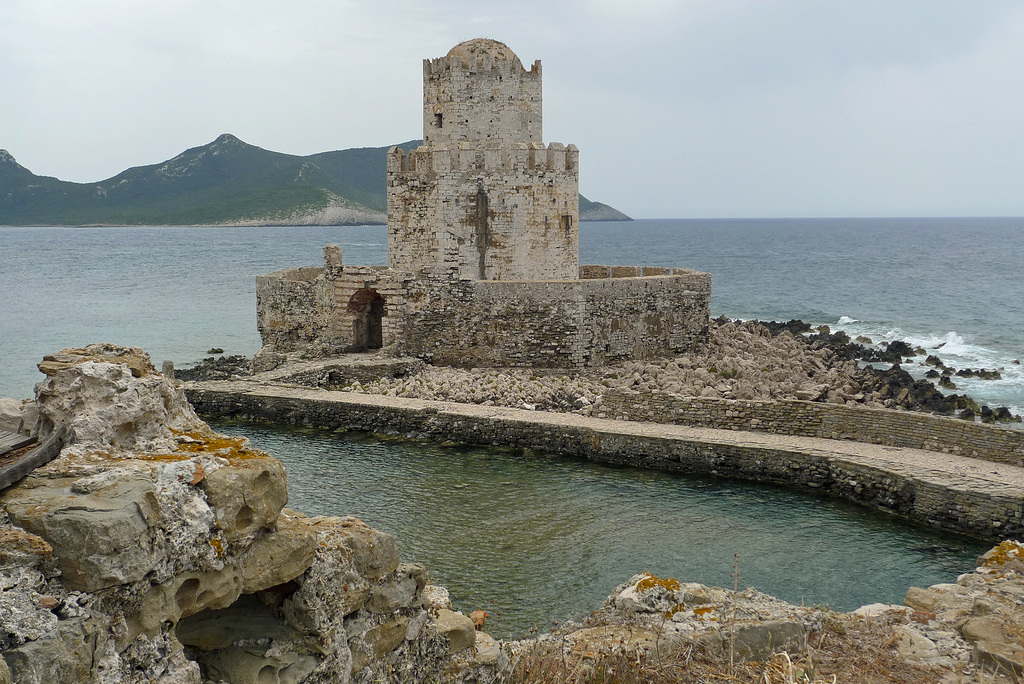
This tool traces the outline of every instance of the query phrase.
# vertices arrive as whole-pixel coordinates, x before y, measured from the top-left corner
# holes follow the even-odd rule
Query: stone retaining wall
[[[411,401],[393,404],[385,398],[373,397],[340,399],[336,396],[302,397],[269,388],[259,394],[201,388],[188,389],[188,397],[199,413],[211,417],[230,417],[336,429],[345,428],[471,443],[535,449],[612,464],[657,469],[694,475],[720,476],[800,487],[849,500],[900,516],[914,522],[989,539],[1006,538],[1024,533],[1024,494],[1009,487],[977,491],[939,482],[911,471],[898,472],[861,460],[824,451],[770,447],[724,441],[702,441],[646,435],[613,426],[594,428],[594,421],[576,421],[572,415],[540,414],[509,410],[485,414],[459,410],[452,405]]]
[[[603,398],[605,411],[610,418],[735,430],[753,430],[779,434],[849,440],[875,444],[930,450],[1024,467],[1024,431],[981,424],[956,419],[918,413],[794,400],[752,401],[679,396],[672,394],[654,394],[623,390],[610,390]]]

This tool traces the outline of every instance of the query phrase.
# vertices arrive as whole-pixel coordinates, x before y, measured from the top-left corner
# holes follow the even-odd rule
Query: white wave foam
[[[848,325],[859,322],[858,320],[844,315],[840,317],[836,324],[837,325]]]

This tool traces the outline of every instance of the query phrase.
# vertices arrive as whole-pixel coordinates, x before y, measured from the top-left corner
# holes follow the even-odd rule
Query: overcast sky
[[[457,42],[476,37],[501,39],[529,66],[537,58],[544,63],[544,140],[576,144],[581,150],[581,193],[638,217],[957,216],[1024,215],[1024,1],[1011,0],[434,0],[5,0],[0,3],[0,145],[34,173],[81,182],[104,180],[129,167],[157,163],[228,132],[265,149],[294,154],[393,144],[422,135],[422,59],[442,56]]]

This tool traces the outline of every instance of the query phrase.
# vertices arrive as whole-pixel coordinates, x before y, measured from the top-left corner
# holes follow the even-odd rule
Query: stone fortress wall
[[[271,364],[289,352],[344,353],[384,347],[434,363],[467,366],[587,367],[627,359],[645,359],[703,349],[709,341],[711,275],[683,269],[597,266],[579,266],[579,153],[575,146],[542,142],[541,66],[538,60],[528,71],[509,48],[496,40],[474,39],[455,46],[445,57],[424,61],[424,145],[408,152],[392,147],[387,156],[388,267],[344,265],[339,247],[326,246],[324,269],[288,269],[257,278],[257,322],[263,341],[261,363]]]
[[[724,477],[783,485],[820,492],[899,516],[916,523],[988,539],[1011,538],[1024,533],[1024,493],[1017,487],[992,483],[984,487],[965,487],[966,480],[945,476],[933,470],[905,465],[893,468],[882,462],[758,439],[754,433],[743,439],[718,439],[696,436],[681,436],[628,423],[552,413],[419,400],[284,387],[257,388],[225,382],[187,389],[188,399],[201,415],[334,429],[349,429],[469,443],[546,451],[616,465],[654,469],[690,475]],[[993,432],[1014,432],[989,426],[979,426]],[[768,411],[777,404],[765,402]],[[921,421],[926,416],[907,416]]]
[[[326,247],[324,269],[289,269],[257,278],[257,319],[265,350],[286,353],[308,348],[353,351],[353,332],[367,328],[360,298],[378,296],[385,310],[381,320],[381,339],[397,353],[415,356],[436,364],[464,366],[587,367],[628,359],[648,359],[701,348],[708,336],[711,275],[685,269],[651,269],[635,267],[584,266],[580,274],[615,273],[615,277],[525,281],[490,281],[461,278],[453,269],[419,273],[415,278],[389,267],[343,266],[337,246]]]
[[[425,145],[408,153],[393,147],[387,155],[388,190],[389,266],[413,272],[424,266],[456,267],[463,277],[491,280],[571,279],[578,277],[578,181],[579,153],[574,145],[517,142],[501,148],[498,143],[462,142],[455,149]]]

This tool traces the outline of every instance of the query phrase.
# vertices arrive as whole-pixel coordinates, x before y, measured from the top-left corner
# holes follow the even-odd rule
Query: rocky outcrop
[[[737,681],[822,683],[840,681],[1017,682],[1024,673],[1024,615],[1019,608],[1024,590],[1024,544],[1007,540],[978,559],[976,571],[960,576],[955,583],[908,590],[904,605],[873,604],[849,613],[837,613],[826,608],[791,605],[752,589],[726,590],[642,573],[616,588],[607,601],[582,624],[570,624],[538,639],[507,643],[518,681],[530,681],[542,673],[551,681],[568,681],[572,673],[591,672],[607,677],[626,668],[635,681],[662,682],[692,681],[715,682]]]
[[[451,629],[450,605],[433,605],[422,566],[401,563],[395,539],[351,517],[312,517],[287,509],[286,477],[281,463],[238,439],[219,436],[197,417],[185,399],[181,384],[161,376],[141,350],[110,345],[93,345],[47,356],[39,367],[47,376],[33,402],[3,405],[4,421],[45,438],[59,433],[66,443],[59,457],[0,494],[0,676],[19,684],[66,682],[197,684],[201,682],[255,682],[484,681],[494,678],[497,660],[477,653],[475,634]]]
[[[799,400],[929,412],[948,416],[956,412],[966,420],[978,416],[985,423],[1021,421],[1004,408],[994,410],[981,406],[965,395],[945,395],[929,380],[917,380],[898,365],[906,356],[919,352],[903,342],[892,342],[881,357],[868,347],[852,342],[846,334],[819,331],[807,336],[810,326],[799,321],[779,322],[712,320],[708,352],[649,362],[633,361],[577,373],[499,368],[469,370],[431,366],[414,375],[337,383],[331,388],[411,398],[600,415],[602,398],[610,389],[720,399],[758,400]],[[895,364],[887,369],[860,368],[856,359],[878,360],[883,357]]]

